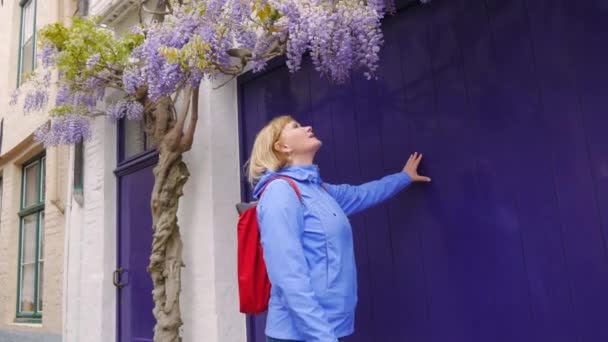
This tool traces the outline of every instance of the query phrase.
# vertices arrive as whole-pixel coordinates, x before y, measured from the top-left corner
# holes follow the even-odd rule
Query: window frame
[[[41,253],[44,245],[41,224],[45,214],[45,194],[46,155],[44,152],[22,164],[22,171],[21,192],[19,218],[19,243],[17,288],[16,307],[16,322],[25,323],[40,323],[42,318],[43,311],[39,307],[39,299],[43,284],[40,283],[41,264],[43,268],[44,259]],[[34,311],[23,311],[21,307],[22,285],[23,254],[24,252],[24,219],[32,214],[36,214],[36,233],[34,271],[34,281],[33,288],[34,298]],[[36,200],[38,201],[26,207],[25,204],[25,196],[27,187],[26,180],[27,180],[26,173],[30,167],[34,167],[38,165],[36,176],[38,184]]]
[[[0,171],[0,231],[1,229],[1,225],[2,221],[1,217],[3,204],[3,197],[4,181],[4,177],[3,172]]]
[[[19,5],[21,7],[20,12],[20,23],[18,53],[17,85],[18,88],[23,82],[22,75],[22,69],[24,64],[23,57],[24,40],[25,12],[26,7],[30,5],[33,6],[32,30],[32,53],[31,68],[33,72],[36,67],[36,29],[37,21],[36,23],[37,11],[37,0],[20,0]]]
[[[0,121],[0,155],[2,154],[2,150],[3,136],[4,119],[3,117]]]

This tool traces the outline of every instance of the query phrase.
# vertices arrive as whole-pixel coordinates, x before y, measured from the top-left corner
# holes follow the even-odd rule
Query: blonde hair
[[[244,164],[247,170],[249,183],[253,186],[258,182],[264,172],[268,170],[276,171],[286,166],[288,161],[287,156],[276,150],[274,146],[276,141],[280,138],[282,130],[286,125],[295,120],[289,115],[284,115],[275,118],[259,131],[255,139],[249,160]]]

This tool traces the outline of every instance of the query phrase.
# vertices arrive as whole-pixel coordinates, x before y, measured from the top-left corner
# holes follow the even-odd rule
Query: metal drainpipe
[[[68,323],[70,320],[68,316],[69,313],[68,308],[69,278],[71,274],[70,269],[70,250],[71,230],[72,194],[73,172],[68,172],[68,181],[66,185],[67,197],[66,204],[66,208],[64,216],[65,221],[64,238],[64,254],[63,277],[63,294],[62,292],[63,300],[62,299],[63,305],[62,335],[65,342],[68,335]],[[70,150],[68,162],[68,170],[73,168],[74,164],[74,147],[70,147]],[[75,330],[76,334],[80,332],[79,326]],[[80,278],[80,274],[77,279],[77,285]]]

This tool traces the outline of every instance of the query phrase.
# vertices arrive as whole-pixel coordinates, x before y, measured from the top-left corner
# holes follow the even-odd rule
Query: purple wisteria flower
[[[37,89],[30,90],[26,95],[24,102],[24,112],[27,113],[37,110],[39,110],[46,105],[48,98],[48,93],[46,89],[35,88]]]
[[[95,106],[97,101],[104,99],[106,88],[106,83],[108,83],[100,78],[93,77],[86,80],[85,83],[86,88],[91,95],[95,100],[95,104],[91,106]]]
[[[128,68],[123,75],[123,83],[128,94],[132,96],[141,85],[147,84],[149,97],[155,101],[176,91],[178,86],[185,81],[195,87],[205,77],[213,78],[220,68],[229,68],[234,61],[227,53],[229,49],[237,47],[251,49],[252,58],[251,63],[254,71],[260,71],[265,67],[271,51],[281,44],[285,44],[288,70],[295,72],[300,69],[303,56],[309,52],[316,70],[339,83],[345,82],[353,71],[361,70],[368,79],[374,78],[378,67],[380,50],[383,44],[383,39],[380,22],[385,13],[394,9],[394,0],[373,0],[365,1],[341,0],[264,0],[253,1],[228,0],[206,0],[203,12],[178,9],[161,24],[155,24],[146,29],[147,36],[142,46],[135,49],[131,58],[144,64]],[[180,49],[193,40],[193,36],[202,41],[205,50],[190,50],[189,61],[170,64],[160,52],[161,46]],[[203,52],[205,60],[212,62],[210,69],[200,70],[197,62]]]
[[[9,105],[13,106],[17,104],[20,94],[20,88],[16,88],[12,93],[10,97]]]
[[[136,101],[129,101],[127,105],[126,115],[127,119],[132,120],[141,120],[143,116],[144,108],[142,104]]]
[[[205,76],[205,74],[199,69],[193,68],[193,70],[192,70],[189,78],[189,82],[192,87],[195,87],[199,85],[202,80]]]
[[[144,77],[139,69],[134,67],[130,67],[125,70],[123,74],[123,84],[127,93],[130,95],[134,96],[138,88],[143,85],[145,81]]]
[[[169,45],[172,41],[171,31],[167,29],[159,29],[149,33],[148,37],[140,49],[137,53],[141,58],[145,60],[145,64],[141,69],[141,74],[148,85],[148,94],[153,101],[157,101],[160,97],[172,94],[183,75],[179,64],[169,64],[159,51],[160,47]],[[129,88],[133,92],[134,86],[130,85]],[[132,84],[138,84],[134,80]]]
[[[141,26],[134,26],[130,29],[130,33],[135,34],[143,34],[143,30]]]
[[[267,60],[262,57],[267,51],[271,46],[275,40],[273,36],[269,34],[264,35],[258,38],[253,50],[252,53],[253,61],[251,62],[254,72],[258,72],[262,70],[266,66]],[[288,65],[294,62],[288,59]]]
[[[107,115],[114,120],[119,120],[123,118],[126,114],[128,107],[128,102],[125,100],[121,100],[116,103],[108,107],[106,111],[106,115]]]
[[[65,85],[61,85],[56,95],[55,105],[58,106],[65,104],[69,101],[70,95],[69,86]]]
[[[40,59],[44,68],[48,68],[53,65],[55,64],[57,53],[58,55],[58,51],[54,46],[47,44],[45,44],[40,51],[38,56]]]
[[[89,71],[93,70],[94,67],[98,65],[101,58],[101,54],[97,53],[89,57],[86,62],[86,69]]]
[[[179,82],[184,76],[179,64],[173,64],[163,63],[162,67],[157,71],[148,74],[148,80],[149,94],[153,101],[157,101],[160,97],[172,94],[175,90]]]
[[[50,87],[52,74],[50,70],[47,70],[44,75],[42,79],[43,84],[46,88]]]
[[[86,116],[75,114],[67,114],[61,116],[53,117],[50,122],[45,124],[35,131],[34,136],[35,141],[42,143],[45,147],[54,146],[62,144],[74,144],[90,138],[91,134],[90,119]]]
[[[114,104],[107,108],[106,114],[113,120],[119,120],[126,116],[127,119],[132,120],[141,120],[144,112],[144,108],[142,104],[136,101],[126,99],[122,99]]]
[[[89,109],[94,108],[97,102],[96,98],[87,92],[83,91],[75,92],[72,96],[72,104],[76,106],[79,106],[84,107]]]

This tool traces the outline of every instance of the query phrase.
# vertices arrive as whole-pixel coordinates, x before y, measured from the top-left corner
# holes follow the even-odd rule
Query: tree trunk
[[[181,267],[184,266],[182,259],[182,242],[177,219],[177,214],[179,199],[183,193],[183,187],[189,176],[189,172],[185,164],[182,160],[181,153],[171,152],[167,154],[160,153],[158,165],[154,169],[155,181],[151,201],[154,234],[153,236],[152,251],[148,268],[154,284],[153,297],[155,305],[153,312],[156,322],[154,330],[154,342],[179,342],[179,329],[182,325],[179,297],[181,290]]]
[[[155,179],[151,199],[151,204],[153,228],[153,237],[152,248],[148,270],[151,276],[154,287],[152,293],[155,306],[153,312],[156,322],[154,329],[154,342],[180,342],[179,329],[183,324],[181,317],[179,297],[181,290],[181,267],[185,266],[182,259],[182,242],[177,218],[177,214],[180,198],[183,194],[183,188],[190,175],[187,166],[182,160],[183,148],[177,148],[175,137],[182,137],[181,130],[176,134],[178,120],[172,115],[173,104],[168,97],[161,100],[147,118],[149,125],[147,131],[153,134],[153,138],[158,142],[159,160],[157,165],[153,170]]]

